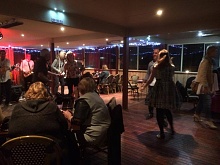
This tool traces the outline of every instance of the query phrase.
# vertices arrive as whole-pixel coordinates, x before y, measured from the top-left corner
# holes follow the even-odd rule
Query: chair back
[[[131,80],[132,84],[137,84],[137,82],[139,78],[140,77],[136,75],[132,75],[134,76],[131,76]]]
[[[190,84],[191,86],[192,81],[197,77],[192,76],[194,77],[190,77],[187,79],[185,88],[187,89],[191,89]]]
[[[6,142],[1,146],[1,150],[2,150],[4,155],[8,161],[13,163],[14,165],[29,164],[48,165],[57,164],[57,165],[61,164],[61,150],[58,144],[54,141],[48,137],[31,135],[32,136],[23,136],[11,139]]]

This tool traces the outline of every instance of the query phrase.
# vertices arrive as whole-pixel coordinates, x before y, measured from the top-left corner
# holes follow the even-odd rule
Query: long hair
[[[46,88],[42,82],[36,82],[32,84],[31,84],[28,90],[25,94],[24,97],[29,100],[44,99],[49,100],[50,98],[49,94]]]

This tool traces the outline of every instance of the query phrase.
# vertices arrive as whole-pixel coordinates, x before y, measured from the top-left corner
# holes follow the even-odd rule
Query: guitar
[[[23,75],[25,78],[33,74],[35,72],[31,71],[29,72],[23,72]]]

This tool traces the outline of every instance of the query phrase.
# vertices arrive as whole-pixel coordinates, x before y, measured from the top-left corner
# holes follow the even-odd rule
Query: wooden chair
[[[134,85],[138,83],[139,76],[135,75],[133,75],[131,76],[131,80],[130,80],[132,85]]]
[[[196,77],[189,77],[186,82],[185,91],[186,89],[187,98],[187,102],[191,102],[192,101],[194,106],[194,110],[195,109],[198,102],[199,97],[197,96],[199,95],[195,95],[197,94],[193,92],[190,86],[192,82]]]
[[[115,93],[118,91],[119,91],[118,86],[120,78],[120,74],[116,74],[114,77],[114,80],[112,84],[112,88]]]
[[[105,91],[106,89],[108,96],[111,91],[112,93],[112,85],[114,76],[110,74],[106,79],[106,83],[102,84],[99,84],[100,88]]]
[[[129,80],[128,83],[128,88],[129,92],[131,92],[131,96],[132,94],[135,100],[136,95],[139,101],[139,86],[138,88],[137,84],[131,84]]]
[[[8,162],[14,165],[28,164],[49,165],[54,165],[52,164],[60,165],[61,163],[61,150],[58,144],[54,141],[48,137],[31,135],[29,136],[23,136],[11,139],[6,142],[1,146],[1,150],[2,150],[4,156]]]

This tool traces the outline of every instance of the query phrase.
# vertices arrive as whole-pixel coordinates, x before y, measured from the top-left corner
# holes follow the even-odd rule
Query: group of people
[[[180,96],[175,84],[173,80],[175,68],[174,64],[173,64],[168,51],[164,49],[160,51],[158,49],[154,49],[153,55],[153,59],[148,65],[148,71],[144,83],[141,88],[142,92],[148,86],[148,93],[146,99],[146,103],[148,106],[149,113],[146,117],[147,120],[153,117],[153,109],[156,108],[156,117],[160,132],[156,137],[160,139],[164,139],[165,137],[164,129],[167,125],[165,121],[165,117],[170,125],[171,135],[175,134],[173,123],[173,117],[172,112],[180,108]],[[214,58],[217,53],[217,47],[213,46],[208,46],[206,50],[206,54],[201,61],[199,66],[197,75],[195,80],[199,85],[196,93],[199,97],[199,102],[198,102],[194,116],[194,121],[203,122],[211,129],[215,129],[217,128],[214,124],[211,118],[211,98],[214,93],[219,89],[214,87],[214,77],[213,72]],[[203,121],[201,117],[201,112],[205,112],[205,120]]]
[[[61,94],[64,95],[64,86],[67,85],[68,89],[68,94],[73,97],[78,98],[79,96],[77,88],[79,81],[80,76],[83,70],[83,65],[75,60],[74,57],[73,52],[69,51],[66,53],[65,51],[61,51],[54,60],[50,66],[50,52],[46,49],[41,50],[39,58],[34,62],[31,58],[31,54],[26,54],[24,60],[21,60],[20,69],[20,77],[23,81],[24,91],[27,91],[30,85],[34,82],[41,81],[48,87],[48,91],[53,84],[53,92],[49,92],[54,95],[57,95],[59,86],[61,86]],[[12,83],[10,74],[11,68],[10,60],[6,58],[6,51],[1,49],[0,54],[1,58],[0,63],[0,83],[1,87],[0,100],[0,105],[2,102],[4,96],[5,98],[4,106],[9,106],[11,99],[11,87]],[[52,79],[48,79],[48,74],[52,75]],[[64,81],[64,76],[66,78]],[[73,89],[74,86],[74,91]]]
[[[86,77],[80,80],[78,76],[80,69],[74,61],[72,52],[67,52],[66,55],[67,62],[64,62],[65,53],[61,52],[59,58],[54,60],[51,66],[51,70],[50,72],[48,62],[50,58],[50,52],[46,49],[42,49],[38,60],[34,65],[32,77],[33,76],[32,82],[24,95],[26,101],[16,104],[12,112],[9,123],[9,130],[8,134],[10,138],[27,135],[40,135],[50,137],[59,144],[62,150],[62,164],[76,164],[79,158],[79,151],[74,139],[76,137],[70,132],[75,129],[80,131],[84,137],[85,143],[93,145],[99,145],[106,144],[107,136],[107,131],[111,122],[111,118],[107,107],[103,100],[96,91],[97,86],[93,78],[89,77]],[[60,75],[64,72],[67,76],[67,83],[73,84],[78,86],[78,91],[80,98],[75,101],[73,110],[64,110],[59,108],[54,100],[53,100],[47,87],[52,80],[49,79],[47,75],[52,74]],[[6,61],[8,65],[8,70],[10,67],[10,62]],[[69,92],[72,92],[69,85]],[[25,68],[24,64],[22,68]],[[29,68],[30,63],[27,68]],[[28,74],[28,69],[26,73]]]

